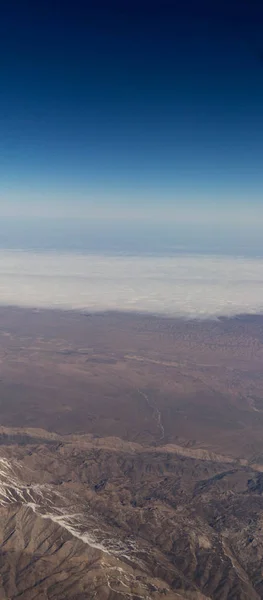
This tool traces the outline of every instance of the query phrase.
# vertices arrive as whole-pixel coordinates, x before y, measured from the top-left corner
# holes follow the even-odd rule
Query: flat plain
[[[263,317],[243,317],[213,321],[188,321],[133,314],[81,314],[73,312],[41,311],[1,308],[0,313],[0,404],[1,425],[11,427],[39,427],[62,434],[77,433],[88,433],[99,436],[115,436],[124,440],[157,445],[176,443],[251,459],[263,453]]]

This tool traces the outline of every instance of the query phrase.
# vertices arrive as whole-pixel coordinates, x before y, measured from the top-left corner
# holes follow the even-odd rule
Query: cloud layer
[[[253,314],[263,312],[263,259],[254,259],[217,256],[202,256],[192,255],[167,257],[145,256],[108,256],[87,254],[61,253],[38,253],[19,251],[0,251],[0,304],[5,305],[14,305],[43,308],[47,307],[96,311],[108,310],[143,311],[162,314],[195,317],[209,317],[247,313]]]

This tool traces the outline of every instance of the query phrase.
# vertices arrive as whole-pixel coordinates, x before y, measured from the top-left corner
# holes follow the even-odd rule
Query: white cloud
[[[0,251],[0,304],[5,305],[16,305],[34,307],[50,307],[95,310],[130,310],[197,317],[263,312],[263,259],[248,259],[213,256],[138,257],[73,254]]]

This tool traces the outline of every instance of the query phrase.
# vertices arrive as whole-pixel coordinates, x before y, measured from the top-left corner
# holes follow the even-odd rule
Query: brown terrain
[[[99,600],[222,599],[257,600],[263,595],[263,317],[243,317],[213,321],[188,321],[133,314],[83,314],[68,312],[0,308],[0,538],[0,599],[79,600],[95,598]]]

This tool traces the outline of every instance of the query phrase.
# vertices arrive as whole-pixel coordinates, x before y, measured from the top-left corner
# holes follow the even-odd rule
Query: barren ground
[[[96,599],[100,600],[143,599],[233,599],[250,600],[263,598],[262,558],[263,550],[263,317],[243,317],[213,321],[188,321],[133,314],[97,314],[0,308],[0,599]]]

